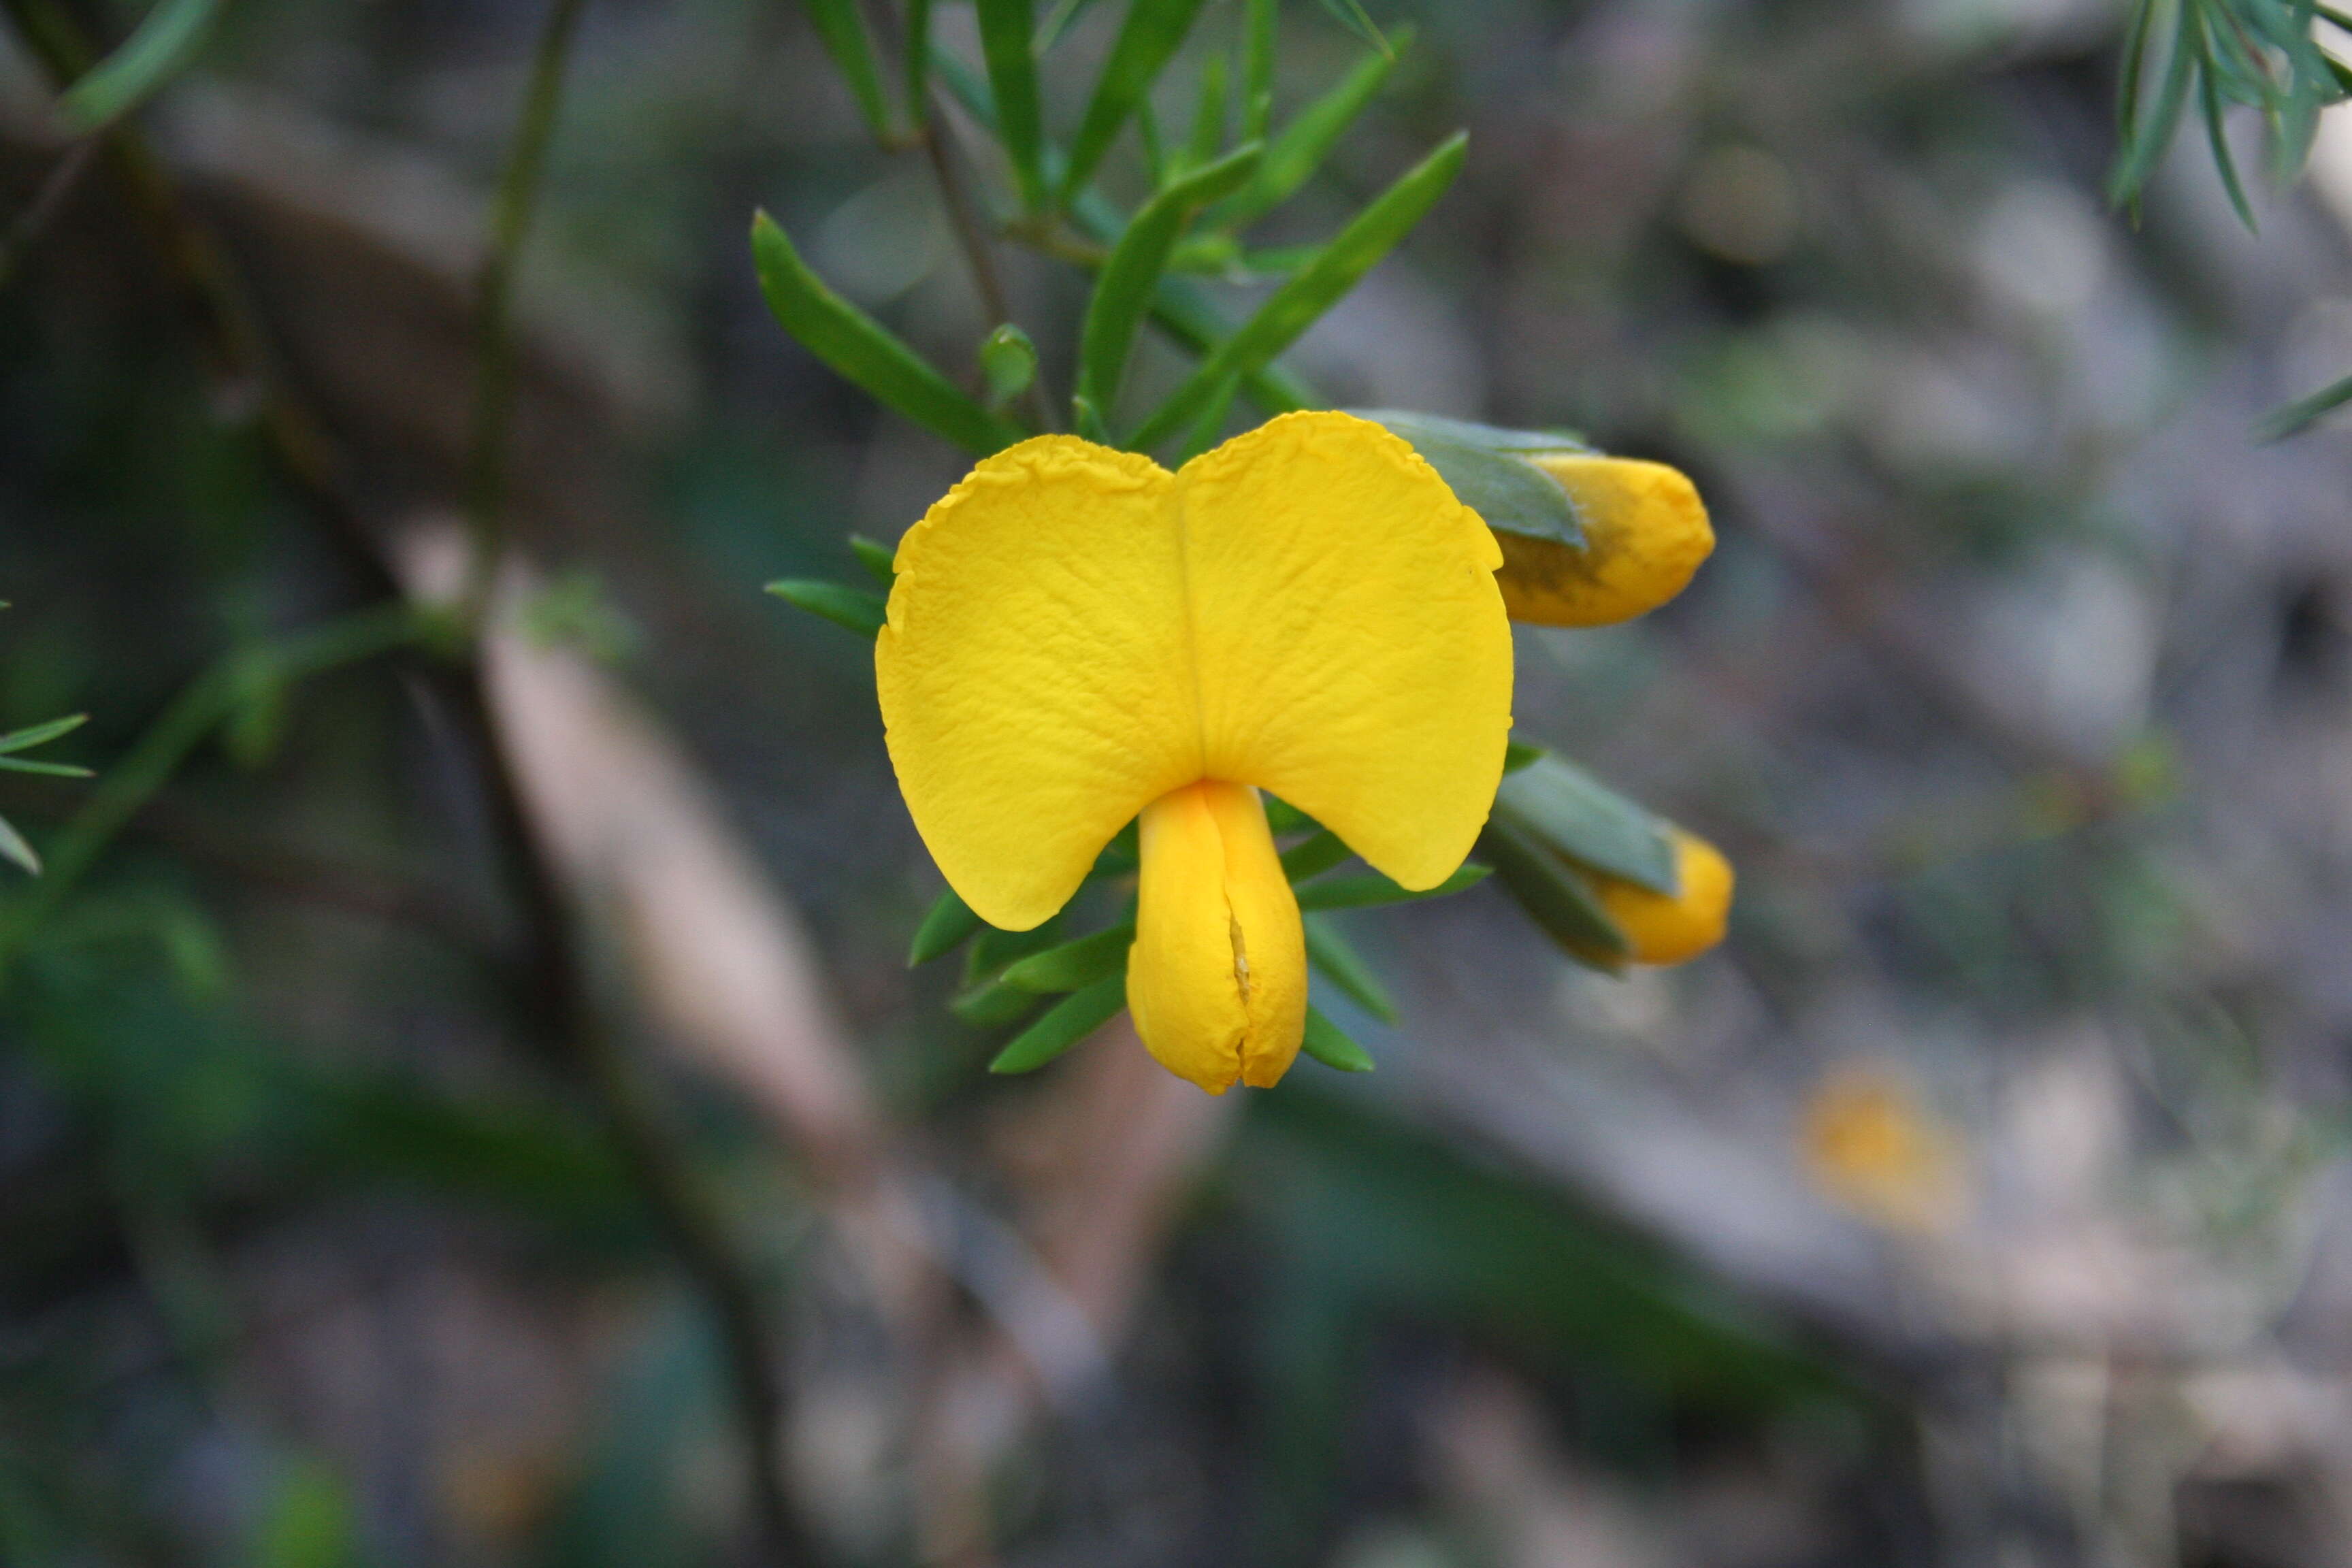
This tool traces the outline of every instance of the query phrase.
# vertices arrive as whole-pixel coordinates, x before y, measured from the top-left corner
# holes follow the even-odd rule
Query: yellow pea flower
[[[1668,828],[1676,858],[1677,892],[1670,897],[1622,879],[1597,873],[1592,878],[1600,902],[1628,939],[1630,961],[1651,964],[1675,964],[1686,962],[1717,944],[1724,935],[1736,879],[1730,864],[1714,846],[1679,828]]]
[[[1322,412],[1285,415],[1169,473],[1149,458],[1061,435],[1034,437],[983,460],[906,534],[875,659],[890,757],[918,829],[950,883],[977,914],[1001,929],[1032,930],[1067,902],[1110,837],[1139,815],[1141,862],[1127,994],[1139,1034],[1162,1065],[1212,1092],[1277,1082],[1300,1048],[1307,994],[1303,927],[1255,790],[1270,790],[1326,825],[1374,867],[1411,890],[1431,889],[1456,869],[1478,836],[1499,779],[1509,726],[1512,655],[1492,535],[1409,445],[1367,420]]]
[[[1679,593],[1713,550],[1714,537],[1705,507],[1689,478],[1665,464],[1587,453],[1539,452],[1523,457],[1568,490],[1583,525],[1587,542],[1582,549],[1497,529],[1505,563],[1498,580],[1512,619],[1564,626],[1589,626],[1618,623],[1654,609]]]

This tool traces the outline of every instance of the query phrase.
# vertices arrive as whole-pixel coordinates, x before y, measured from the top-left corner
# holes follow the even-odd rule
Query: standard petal
[[[1056,435],[1026,441],[984,460],[908,531],[897,554],[897,576],[876,653],[877,686],[892,762],[918,829],[951,886],[985,920],[1006,930],[1029,930],[1056,911],[1081,882],[1101,846],[1149,802],[1202,775],[1181,557],[1171,519],[1170,476],[1148,458]]]
[[[1411,889],[1433,887],[1459,866],[1483,825],[1498,782],[1510,721],[1511,639],[1494,572],[1501,559],[1492,534],[1407,443],[1370,422],[1334,412],[1287,414],[1187,464],[1175,480],[1199,685],[1206,776],[1261,785],[1324,822],[1374,866]]]
[[[1146,807],[1141,817],[1137,935],[1129,952],[1128,996],[1139,1034],[1156,1058],[1171,1071],[1217,1094],[1241,1080],[1254,1087],[1273,1087],[1297,1055],[1304,1034],[1307,985],[1303,924],[1255,790],[1222,782],[1203,782],[1171,792]]]

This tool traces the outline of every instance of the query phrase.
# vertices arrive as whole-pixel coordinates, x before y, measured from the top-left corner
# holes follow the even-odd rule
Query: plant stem
[[[294,636],[266,648],[236,650],[216,660],[177,695],[120,763],[106,771],[49,853],[46,874],[0,923],[0,968],[68,894],[99,857],[145,804],[166,784],[190,752],[230,714],[256,672],[286,682],[364,659],[418,639],[422,623],[404,604],[362,611]]]
[[[584,0],[551,0],[535,53],[520,116],[502,166],[491,210],[490,237],[478,283],[476,407],[467,465],[465,510],[471,542],[471,571],[464,603],[466,623],[478,627],[505,551],[507,492],[517,391],[511,315],[516,270],[537,210],[546,160],[561,106],[564,78]]]

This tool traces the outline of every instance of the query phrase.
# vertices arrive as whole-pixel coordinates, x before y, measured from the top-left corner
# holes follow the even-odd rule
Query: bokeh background
[[[894,540],[964,462],[830,375],[765,316],[744,237],[764,205],[834,283],[961,376],[987,328],[920,154],[877,150],[800,8],[782,0],[592,0],[517,288],[516,574],[478,671],[414,648],[294,679],[266,650],[449,574],[476,387],[474,279],[543,10],[538,0],[246,0],[142,124],[184,220],[171,229],[104,158],[74,174],[32,58],[0,50],[0,723],[91,714],[52,754],[98,780],[0,779],[0,808],[52,858],[48,880],[8,878],[0,1027],[0,1562],[14,1564],[684,1565],[766,1562],[743,1463],[746,1379],[813,1562],[1383,1568],[2326,1568],[2352,1557],[2352,431],[2258,446],[2255,419],[2352,367],[2352,121],[2328,123],[2306,178],[2240,226],[2202,147],[2180,147],[2130,215],[2104,203],[2123,10],[2102,0],[1382,0],[1377,20],[1418,29],[1375,108],[1267,240],[1315,238],[1457,125],[1472,132],[1468,169],[1429,222],[1288,360],[1333,401],[1577,429],[1696,478],[1722,542],[1688,594],[1624,628],[1519,631],[1519,724],[1727,849],[1742,876],[1730,940],[1699,963],[1613,980],[1571,965],[1495,889],[1349,920],[1404,1005],[1397,1028],[1346,1014],[1381,1068],[1213,1100],[1156,1071],[1118,1026],[1034,1079],[984,1074],[1001,1036],[952,1018],[953,964],[908,970],[908,939],[940,886],[895,794],[859,640],[760,594],[773,576],[856,577],[845,534]],[[1077,275],[1000,247],[1013,304],[1066,386]],[[1365,55],[1320,7],[1285,11],[1277,101],[1286,111]],[[1087,11],[1047,60],[1048,111],[1066,130],[1123,7]],[[77,812],[159,757],[155,782],[87,868],[64,861]],[[207,236],[259,353],[239,353],[173,258]],[[331,479],[290,479],[269,434],[281,401],[310,420]],[[119,38],[139,6],[68,5],[97,38]],[[1230,47],[1239,5],[1214,4],[1192,47]],[[971,12],[942,0],[940,35],[970,58]]]

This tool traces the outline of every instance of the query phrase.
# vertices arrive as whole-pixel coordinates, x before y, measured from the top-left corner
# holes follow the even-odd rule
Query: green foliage
[[[1045,1066],[1114,1017],[1126,1005],[1126,985],[1123,966],[1120,973],[1101,978],[1066,996],[1010,1043],[991,1061],[989,1071],[1002,1075],[1026,1073]]]
[[[1048,185],[1044,168],[1045,150],[1042,111],[1033,47],[1033,15],[1030,0],[974,0],[987,71],[997,117],[997,130],[1019,185],[1024,205],[1032,213],[1043,212],[1048,204]]]
[[[912,943],[908,962],[910,967],[922,965],[951,952],[982,930],[984,924],[951,888],[943,891],[921,924]]]
[[[1504,430],[1463,421],[1391,410],[1360,410],[1360,416],[1376,421],[1411,444],[1442,476],[1457,497],[1492,528],[1581,548],[1586,538],[1572,500],[1560,484],[1520,458],[1523,455],[1552,451],[1590,452],[1593,448],[1573,436]]]
[[[2238,212],[2250,229],[2255,224],[2222,130],[2225,109],[2236,104],[2258,110],[2267,136],[2272,177],[2283,184],[2299,171],[2308,153],[2322,109],[2347,97],[2347,84],[2312,34],[2315,17],[2345,28],[2343,15],[2309,0],[2137,0],[2126,47],[2118,100],[2119,151],[2109,182],[2110,195],[2118,205],[2135,202],[2174,138],[2193,92],[2198,100],[2211,151]],[[2145,89],[2152,75],[2159,82],[2152,98]]]
[[[2352,14],[2313,0],[2135,0],[2116,104],[2120,146],[2108,179],[2109,197],[2118,205],[2135,205],[2179,129],[2192,94],[2199,105],[2207,147],[2234,209],[2249,231],[2258,225],[2226,132],[2226,111],[2234,105],[2255,110],[2263,127],[2270,178],[2279,185],[2293,180],[2305,165],[2324,110],[2352,97],[2352,68],[2332,58],[2314,36],[2321,23],[2340,39],[2352,39]],[[2352,398],[2352,376],[2267,415],[2256,427],[2259,438],[2276,441],[2297,433]]]
[[[860,110],[877,139],[887,142],[891,136],[890,118],[873,47],[858,13],[856,0],[803,0],[827,52],[849,86]],[[910,102],[919,101],[919,88],[909,85]]]
[[[225,0],[158,0],[129,37],[63,94],[59,105],[63,120],[77,135],[98,132],[142,105],[192,65],[225,5]]]
[[[1631,948],[1626,937],[1600,904],[1588,881],[1574,867],[1552,852],[1507,812],[1497,811],[1480,837],[1479,851],[1492,866],[1498,880],[1531,919],[1570,954],[1587,965],[1613,973],[1621,970]]]
[[[1376,1063],[1368,1052],[1317,1008],[1308,1006],[1301,1050],[1307,1055],[1326,1066],[1343,1072],[1360,1073],[1374,1071]]]
[[[1453,182],[1466,154],[1466,133],[1456,133],[1397,181],[1267,300],[1240,330],[1215,347],[1188,379],[1134,434],[1133,444],[1140,449],[1155,447],[1181,431],[1202,414],[1227,381],[1260,370],[1307,330],[1400,242]]]
[[[1584,771],[1557,755],[1543,752],[1507,776],[1497,794],[1497,809],[1554,851],[1589,867],[1669,896],[1678,891],[1675,855],[1664,823],[1642,807],[1601,784]]]
[[[871,317],[832,290],[808,268],[780,226],[763,212],[755,216],[752,230],[754,258],[763,295],[779,323],[832,368],[912,421],[982,456],[1021,438],[1021,433],[980,405]]]
[[[1101,159],[1190,32],[1204,0],[1133,0],[1069,150],[1058,195],[1063,205],[1092,177]]]
[[[2325,416],[2352,400],[2352,374],[2347,376],[2315,393],[2284,406],[2267,416],[2258,427],[2258,434],[2265,440],[2284,439],[2306,428]]]
[[[1164,186],[1130,221],[1097,279],[1085,319],[1080,356],[1079,391],[1098,412],[1113,408],[1130,350],[1157,292],[1169,259],[1193,215],[1251,176],[1259,161],[1259,149],[1252,144]]]
[[[1394,50],[1359,61],[1340,81],[1307,105],[1272,139],[1256,177],[1213,216],[1217,227],[1244,229],[1288,199],[1310,179],[1389,79],[1400,52],[1412,40],[1411,29],[1400,29]],[[1267,83],[1252,79],[1252,102],[1263,102],[1259,95],[1270,89]],[[1252,134],[1264,134],[1261,125]],[[1270,72],[1270,54],[1265,68]]]
[[[1384,1024],[1393,1025],[1399,1020],[1396,1005],[1370,964],[1324,916],[1311,915],[1305,919],[1306,948],[1310,963],[1360,1005]]]

